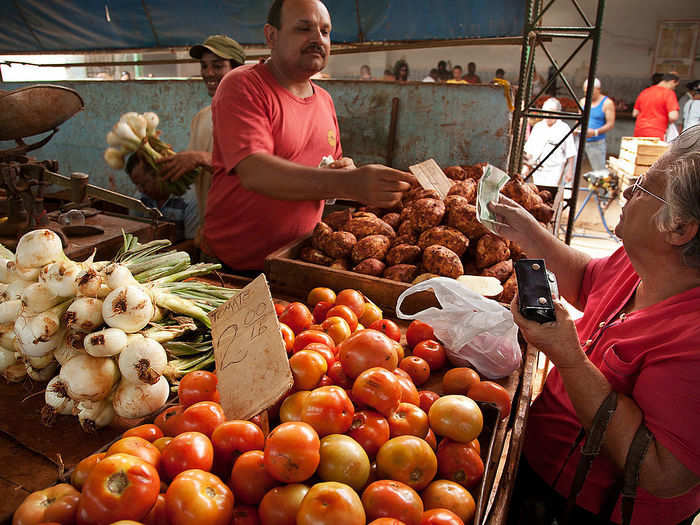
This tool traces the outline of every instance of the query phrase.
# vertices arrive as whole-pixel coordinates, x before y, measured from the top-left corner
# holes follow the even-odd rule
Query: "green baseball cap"
[[[201,59],[202,55],[205,51],[209,51],[221,58],[234,60],[240,64],[245,64],[245,52],[241,45],[236,41],[224,35],[211,35],[201,44],[195,45],[190,49],[189,53],[192,58]]]

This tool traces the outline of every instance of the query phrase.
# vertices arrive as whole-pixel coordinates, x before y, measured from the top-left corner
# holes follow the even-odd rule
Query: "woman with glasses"
[[[530,257],[543,258],[557,277],[561,296],[584,313],[575,323],[559,300],[555,301],[556,322],[542,324],[524,319],[519,313],[517,295],[510,307],[525,339],[547,355],[555,366],[530,411],[521,467],[510,514],[512,523],[622,523],[620,487],[628,493],[623,509],[633,525],[689,524],[700,507],[700,250],[700,125],[683,132],[664,155],[624,193],[627,200],[615,231],[624,245],[608,258],[594,260],[562,243],[542,228],[516,203],[503,197],[491,207],[501,224],[498,233],[520,244]],[[591,465],[581,454],[583,442]],[[598,456],[595,441],[603,442]],[[572,486],[580,491],[572,496]]]

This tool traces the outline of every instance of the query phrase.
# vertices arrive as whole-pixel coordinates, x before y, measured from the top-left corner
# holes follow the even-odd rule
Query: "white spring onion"
[[[10,282],[4,292],[3,297],[7,300],[22,299],[22,296],[27,287],[35,283],[17,279]]]
[[[112,131],[109,131],[106,137],[106,141],[108,145],[115,149],[120,149],[121,151],[122,146],[122,142],[120,138]]]
[[[92,297],[97,297],[101,287],[103,279],[101,274],[95,268],[89,267],[80,271],[76,277],[78,295]]]
[[[47,367],[51,364],[55,362],[54,352],[50,352],[42,356],[36,357],[26,356],[22,356],[23,360],[30,366],[35,369],[42,369]]]
[[[61,240],[57,234],[50,230],[46,229],[40,229],[31,231],[22,236],[19,241],[16,250],[16,261],[18,265],[24,268],[40,268],[46,265],[65,258],[62,247]]]
[[[161,344],[151,338],[141,337],[131,339],[119,355],[119,367],[123,380],[134,383],[142,382],[149,384],[154,384],[160,379],[161,375],[167,364],[167,355]]]
[[[22,301],[25,307],[29,312],[36,313],[41,313],[55,306],[63,301],[64,299],[53,294],[44,283],[40,283],[36,282],[26,287],[22,295]]]
[[[29,318],[32,332],[35,338],[40,339],[46,339],[56,334],[61,326],[61,319],[67,309],[71,304],[71,300],[67,300],[41,313],[31,316],[31,317],[25,313],[25,316]]]
[[[32,329],[31,317],[20,315],[15,322],[14,327],[15,337],[16,335],[15,344],[22,354],[32,357],[41,357],[54,350],[59,346],[64,334],[62,330],[49,337],[43,337],[37,338]]]
[[[8,263],[13,261],[4,258],[0,258],[0,282],[5,283],[9,283],[11,276],[13,272],[13,267],[8,267]]]
[[[13,322],[18,318],[22,311],[22,301],[19,299],[13,299],[15,300],[10,300],[0,303],[0,323],[3,324]]]
[[[107,357],[119,354],[127,345],[127,335],[123,330],[116,328],[106,328],[99,331],[91,333],[85,336],[84,341],[84,347],[87,353],[95,357]]]
[[[145,118],[135,112],[129,112],[121,115],[120,121],[127,123],[136,136],[140,139],[146,138],[147,122]]]
[[[157,114],[153,112],[147,112],[142,115],[146,121],[147,127],[146,132],[148,136],[154,135],[155,131],[159,124],[159,118]]]
[[[83,345],[84,333],[68,331],[66,333],[58,347],[53,353],[54,357],[58,362],[62,366],[72,358],[78,355],[86,355],[86,351]]]
[[[115,289],[106,297],[102,306],[102,314],[106,324],[114,328],[119,328],[128,333],[134,333],[144,328],[153,317],[155,312],[153,303],[147,292],[140,286],[133,285]]]
[[[61,297],[72,297],[76,295],[78,287],[76,278],[81,269],[79,265],[69,260],[52,263],[46,266],[42,269],[39,275],[39,281],[45,283],[50,292]]]
[[[103,158],[109,167],[115,170],[122,170],[125,166],[125,160],[124,156],[125,154],[123,150],[111,147],[110,147],[105,150]]]
[[[24,381],[27,375],[25,364],[18,360],[15,364],[9,366],[4,370],[2,374],[5,379],[10,382],[18,383]]]
[[[91,332],[103,324],[102,309],[103,302],[99,299],[90,297],[77,297],[67,309],[63,317],[63,321],[66,327],[70,329],[85,332]]]
[[[46,382],[55,376],[58,368],[58,364],[54,359],[50,364],[43,368],[39,369],[33,367],[29,362],[25,362],[27,374],[32,380],[39,382]]]
[[[159,380],[154,384],[138,383],[133,383],[125,381],[121,381],[115,392],[113,399],[114,410],[118,416],[130,419],[143,417],[155,412],[159,409],[164,406],[167,401],[170,391],[169,385],[165,377],[161,376]]]
[[[9,297],[7,294],[7,289],[9,288],[9,284],[8,283],[0,282],[0,301],[4,301],[9,299]]]
[[[0,324],[0,347],[7,349],[12,349],[14,346],[14,342],[16,337],[14,331],[14,321],[13,321]]]
[[[57,415],[72,415],[76,407],[76,402],[69,397],[67,391],[65,384],[61,380],[59,376],[55,376],[48,384],[45,391],[45,405],[42,409],[41,414],[42,423],[47,426],[51,426],[55,421]]]
[[[139,284],[126,266],[118,263],[112,263],[103,270],[106,277],[107,285],[112,290],[120,287]]]
[[[86,354],[75,356],[63,365],[60,372],[60,377],[65,383],[70,397],[78,401],[88,400],[93,401],[101,400],[108,396],[119,377],[119,371],[114,361],[110,358],[97,358]]]
[[[109,425],[113,420],[115,412],[111,400],[106,399],[99,401],[80,401],[77,406],[78,419],[83,430],[89,433],[93,433],[98,429]]]
[[[0,373],[4,373],[7,368],[17,363],[17,358],[15,352],[7,349],[3,347],[0,347]]]
[[[18,278],[22,280],[27,281],[33,282],[37,280],[39,275],[40,268],[25,268],[18,265],[14,263],[9,263],[14,265],[13,271]]]

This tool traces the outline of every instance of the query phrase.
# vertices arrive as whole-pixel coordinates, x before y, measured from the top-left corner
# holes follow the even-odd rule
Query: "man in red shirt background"
[[[335,109],[330,94],[309,79],[325,68],[330,52],[331,20],[325,5],[320,0],[274,0],[264,30],[271,57],[264,63],[240,67],[225,76],[216,92],[212,105],[214,132],[213,162],[214,176],[207,203],[202,251],[222,261],[231,270],[240,272],[261,270],[268,254],[311,231],[321,218],[325,199],[341,198],[360,202],[373,207],[389,207],[396,203],[416,179],[410,174],[379,165],[368,165],[357,169],[351,159],[343,157]],[[326,168],[317,168],[328,155],[335,160]]]
[[[674,91],[680,82],[676,74],[664,74],[661,80],[656,84],[642,91],[637,98],[633,111],[633,115],[636,119],[634,137],[656,137],[663,140],[668,126],[679,118],[679,104]]]

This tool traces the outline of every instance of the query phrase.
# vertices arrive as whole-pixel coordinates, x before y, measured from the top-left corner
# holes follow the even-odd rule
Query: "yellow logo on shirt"
[[[334,148],[336,147],[336,142],[337,144],[335,130],[328,130],[327,137],[328,142],[331,147]]]

